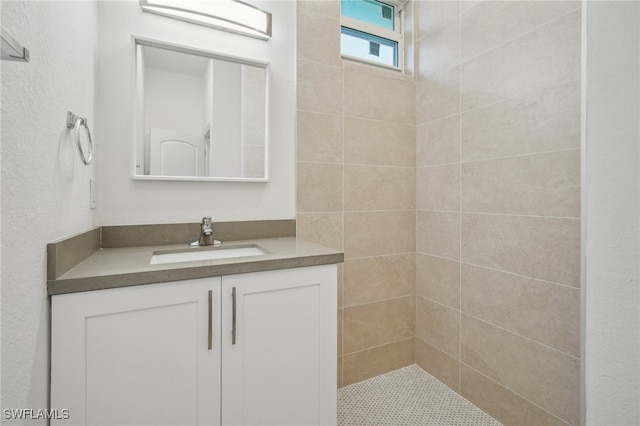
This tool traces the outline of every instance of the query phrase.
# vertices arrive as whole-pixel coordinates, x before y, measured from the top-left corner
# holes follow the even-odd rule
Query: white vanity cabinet
[[[70,419],[51,422],[55,424],[122,425],[328,425],[336,423],[336,265],[327,265],[136,286],[52,296],[52,357],[51,408],[69,409]]]

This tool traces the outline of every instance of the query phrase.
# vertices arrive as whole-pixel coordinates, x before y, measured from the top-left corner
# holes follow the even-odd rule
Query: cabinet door
[[[337,269],[336,264],[312,267],[222,277],[222,347],[222,424],[227,425],[330,425],[336,423],[336,318],[336,295]],[[234,312],[233,298],[235,288],[235,344],[232,336]]]
[[[220,423],[220,337],[219,333],[220,305],[220,277],[52,296],[52,365],[51,408],[68,409],[70,418],[53,424],[111,425],[214,425]],[[209,350],[209,329],[212,325],[212,344]],[[211,310],[209,299],[211,290]]]

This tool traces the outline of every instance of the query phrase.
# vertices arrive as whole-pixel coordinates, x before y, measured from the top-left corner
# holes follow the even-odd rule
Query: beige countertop
[[[151,257],[156,251],[177,250],[189,248],[184,244],[180,244],[115,248],[102,248],[57,278],[47,281],[47,291],[49,295],[104,289],[217,276],[338,263],[343,262],[344,254],[294,237],[276,238],[223,242],[222,248],[226,247],[256,245],[266,250],[268,254],[244,257],[159,264],[150,264]],[[191,250],[199,250],[208,248],[194,248]]]

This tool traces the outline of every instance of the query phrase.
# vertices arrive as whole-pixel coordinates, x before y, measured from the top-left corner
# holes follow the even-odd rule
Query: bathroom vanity
[[[246,256],[181,261],[151,264],[152,257],[184,251],[183,245],[102,248],[48,284],[52,303],[52,349],[51,408],[69,409],[69,418],[53,424],[158,425],[303,425],[336,424],[336,299],[337,263],[343,260],[343,254],[291,237],[226,242],[214,251],[258,247],[264,254],[248,251]]]

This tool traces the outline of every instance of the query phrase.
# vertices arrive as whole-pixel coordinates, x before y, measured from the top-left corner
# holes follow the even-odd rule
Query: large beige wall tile
[[[462,211],[472,212],[514,214],[580,218],[580,163],[581,159],[580,150],[567,151],[474,162],[462,164]]]
[[[416,173],[417,177],[416,190],[416,205],[418,210],[456,211],[460,211],[460,164],[450,164],[452,165],[433,166],[418,168]]]
[[[361,73],[368,74],[376,78],[390,79],[408,83],[414,83],[414,76],[390,70],[386,68],[367,64],[352,60],[344,60],[343,65],[345,69],[345,74],[348,72],[357,74]]]
[[[417,338],[415,340],[416,364],[445,384],[454,391],[459,392],[459,361],[458,361],[431,345]]]
[[[486,412],[506,426],[567,426],[568,424],[525,399],[502,386],[494,381],[463,364],[461,364],[461,395]]]
[[[297,157],[298,161],[322,162],[331,163],[341,163],[343,160],[343,120],[341,116],[337,115],[298,111],[297,120]]]
[[[464,0],[460,1],[460,12],[463,13],[480,3],[482,0]],[[488,1],[486,0],[484,0],[484,1]]]
[[[344,251],[346,259],[374,256],[415,252],[416,228],[415,224],[416,216],[414,211],[382,211],[378,212],[344,212]]]
[[[343,111],[343,70],[341,66],[328,65],[319,63],[302,60],[297,60],[297,104],[298,110],[341,115]]]
[[[457,66],[460,64],[460,19],[454,19],[435,32],[427,32],[419,44],[418,57],[418,71],[420,80],[426,78],[437,73],[442,72]]]
[[[415,85],[413,81],[382,76],[350,67],[344,67],[344,111],[345,117],[355,117],[389,121],[409,125],[414,125],[416,112],[415,95]]]
[[[463,314],[461,339],[462,353],[462,362],[544,409],[570,423],[578,424],[580,419],[579,410],[580,363],[578,359],[564,354],[532,341]]]
[[[460,161],[460,115],[452,116],[424,123],[416,127],[416,166],[419,167],[456,163]]]
[[[336,19],[340,19],[340,0],[302,0],[296,1],[296,5],[298,14],[306,13],[307,14],[318,14],[327,16]]]
[[[370,349],[343,356],[343,387],[413,364],[415,359],[414,338],[410,338]]]
[[[580,293],[579,289],[558,285],[492,270],[463,264],[461,278],[461,300],[463,312],[523,336],[537,341],[576,357],[580,355]]]
[[[580,7],[580,2],[576,1],[483,1],[462,15],[462,60],[465,61],[494,48],[503,43],[509,41]]]
[[[460,1],[421,0],[414,2],[418,19],[418,39],[422,40],[425,37],[436,32],[447,24],[453,20],[458,18],[460,13]]]
[[[461,117],[462,141],[462,161],[469,161],[573,149],[580,149],[580,113],[581,96],[580,80],[573,80],[563,84],[533,91],[503,102],[465,112]]]
[[[376,120],[345,117],[344,122],[344,161],[348,164],[380,165],[413,167],[417,164],[415,158],[416,144],[415,126]]]
[[[420,124],[460,113],[460,69],[457,67],[436,74],[427,76],[416,84],[416,124]]]
[[[343,308],[344,316],[343,337],[344,335],[343,352],[346,354],[386,344],[391,342],[413,337],[415,321],[415,298],[410,296],[393,299],[362,305]]]
[[[343,178],[343,166],[337,164],[315,163],[298,162],[297,167],[297,212],[318,212],[341,211],[343,207],[343,196],[342,192]]]
[[[299,31],[297,38],[297,58],[322,63],[336,65],[341,65],[342,61],[340,53],[340,22],[339,18],[332,18],[325,15],[314,13],[298,13],[298,17],[297,26],[304,28],[304,31]]]
[[[408,254],[381,256],[347,260],[344,264],[345,275],[344,296],[344,305],[349,306],[362,304],[415,294],[416,269],[415,254]]]
[[[575,219],[550,218],[515,216],[471,214],[462,214],[462,262],[468,263],[568,285],[578,287],[580,279],[580,221]]]
[[[343,375],[343,358],[344,357],[340,356],[337,359],[337,387],[338,389],[342,387],[343,387],[343,379],[342,381]]]
[[[416,172],[415,168],[370,166],[345,165],[344,172],[344,211],[387,210],[414,210],[416,203],[415,176]]]
[[[420,339],[444,352],[455,359],[459,359],[460,317],[460,312],[431,301],[420,296],[417,296],[415,310],[416,314],[415,327],[415,336]]]
[[[463,64],[461,72],[461,98],[463,111],[480,107],[517,96],[527,92],[538,90],[580,78],[581,24],[580,11],[576,11],[526,34]]]
[[[456,213],[425,211],[418,211],[416,215],[416,249],[418,253],[428,254],[449,259],[456,260],[460,259],[460,214]]]
[[[460,309],[460,262],[426,255],[418,253],[416,259],[416,294],[455,309]]]
[[[335,250],[342,251],[342,228],[343,224],[341,211],[331,213],[298,213],[296,223],[296,236],[305,240],[331,248]]]

